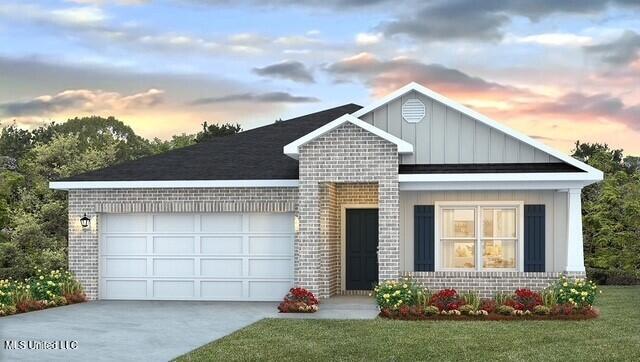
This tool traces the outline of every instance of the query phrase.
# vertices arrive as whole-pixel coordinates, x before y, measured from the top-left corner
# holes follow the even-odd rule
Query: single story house
[[[90,299],[188,300],[278,300],[294,285],[308,288],[320,297],[369,291],[377,281],[410,276],[432,289],[448,287],[479,291],[484,295],[517,287],[542,288],[563,274],[584,275],[583,240],[581,218],[581,188],[603,179],[602,172],[413,82],[366,107],[349,104],[53,182],[49,187],[68,191],[69,213],[69,267],[83,284]]]

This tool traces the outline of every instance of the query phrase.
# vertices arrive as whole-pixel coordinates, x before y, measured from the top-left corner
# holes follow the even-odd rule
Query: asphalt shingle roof
[[[180,180],[249,180],[272,179],[298,179],[298,162],[283,153],[283,147],[287,144],[347,113],[352,113],[363,107],[355,104],[348,104],[342,106],[253,129],[229,136],[219,138],[159,154],[142,158],[70,177],[59,181],[157,181]]]

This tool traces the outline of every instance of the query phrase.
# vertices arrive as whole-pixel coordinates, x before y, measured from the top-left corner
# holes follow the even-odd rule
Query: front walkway
[[[279,318],[306,319],[375,319],[379,313],[373,297],[365,296],[345,296],[335,296],[328,299],[321,300],[319,311],[315,313],[278,313]]]
[[[97,301],[0,318],[0,361],[51,361],[55,360],[74,361],[94,361],[99,360],[122,361],[167,361],[264,318],[277,316],[276,302],[211,302],[147,301]],[[5,340],[16,341],[77,341],[78,348],[71,350],[5,350]]]

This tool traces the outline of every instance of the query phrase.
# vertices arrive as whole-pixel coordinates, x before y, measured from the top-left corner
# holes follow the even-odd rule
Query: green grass
[[[265,319],[226,337],[202,347],[177,359],[181,361],[230,360],[404,360],[408,361],[425,360],[472,360],[605,361],[617,360],[621,361],[640,360],[640,287],[605,287],[595,305],[602,311],[598,319],[582,321],[529,321],[483,322],[424,321],[413,322],[384,320],[362,321]]]

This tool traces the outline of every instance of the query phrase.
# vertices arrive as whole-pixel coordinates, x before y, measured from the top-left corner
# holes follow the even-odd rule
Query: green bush
[[[534,308],[533,313],[539,315],[549,315],[552,309],[547,306],[543,305],[539,305],[535,307]]]
[[[496,308],[496,312],[503,315],[512,315],[515,310],[514,308],[509,306],[504,305],[500,305]]]
[[[572,304],[574,307],[583,308],[592,306],[599,291],[595,283],[592,281],[584,279],[573,279],[563,276],[552,286],[557,296],[557,304]]]
[[[425,316],[430,316],[437,315],[439,312],[438,308],[434,306],[427,306],[424,308],[424,312]]]
[[[502,306],[505,305],[506,302],[512,299],[512,293],[502,292],[497,292],[494,297],[494,299],[496,303],[498,306]]]
[[[600,285],[640,285],[640,271],[635,271],[635,272],[618,269],[587,268],[586,271],[588,278]]]
[[[557,305],[558,299],[557,291],[552,287],[544,290],[540,293],[542,298],[543,305],[548,308],[552,309]]]
[[[383,281],[374,287],[374,293],[377,304],[381,310],[386,308],[395,310],[403,306],[413,306],[418,304],[418,301],[423,299],[425,293],[422,287],[412,280],[410,279],[402,279],[398,281],[394,280]]]
[[[26,312],[51,307],[65,305],[69,303],[75,303],[84,301],[85,297],[81,285],[74,278],[70,272],[57,269],[50,271],[36,268],[34,272],[35,276],[21,281],[17,281],[9,279],[0,280],[0,316],[9,315],[17,312]]]
[[[468,292],[462,294],[462,299],[464,300],[464,304],[467,305],[471,306],[472,310],[475,311],[479,310],[481,305],[482,301],[479,295],[476,293],[472,291],[468,291]]]

